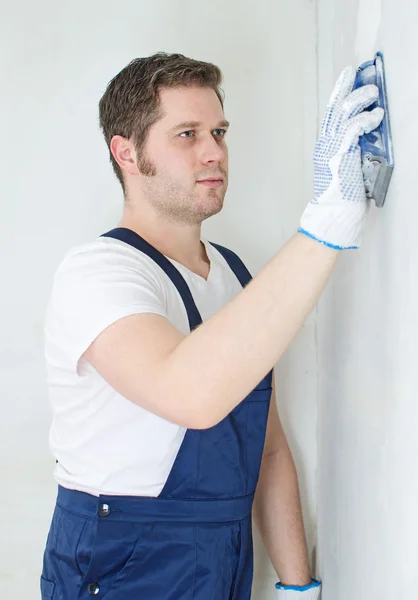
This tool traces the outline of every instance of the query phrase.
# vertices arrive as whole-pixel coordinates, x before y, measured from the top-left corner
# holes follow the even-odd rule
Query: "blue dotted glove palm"
[[[321,128],[321,132],[314,151],[314,196],[303,213],[298,231],[334,248],[341,250],[359,248],[361,241],[362,233],[370,202],[366,197],[363,179],[360,147],[358,143],[360,135],[370,132],[378,127],[383,118],[384,112],[382,108],[376,108],[372,111],[365,111],[378,97],[378,88],[374,85],[366,85],[352,91],[355,76],[355,72],[352,67],[347,67],[341,74],[328,103]]]

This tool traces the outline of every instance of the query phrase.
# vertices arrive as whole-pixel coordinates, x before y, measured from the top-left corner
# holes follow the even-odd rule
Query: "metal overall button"
[[[99,515],[105,517],[109,515],[111,511],[110,510],[110,506],[107,504],[101,504],[99,507]]]
[[[87,588],[89,594],[92,595],[96,595],[99,593],[100,589],[100,587],[98,583],[94,582],[95,583],[90,583]]]

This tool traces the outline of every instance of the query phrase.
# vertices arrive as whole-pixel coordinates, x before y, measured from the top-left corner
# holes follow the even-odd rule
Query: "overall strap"
[[[247,285],[252,278],[250,273],[247,268],[239,257],[232,251],[218,244],[210,242],[222,255],[240,282],[243,288]]]
[[[109,231],[99,237],[110,237],[125,242],[150,257],[168,276],[178,291],[183,301],[187,314],[191,331],[201,324],[202,320],[189,288],[185,280],[181,274],[169,260],[161,253],[138,234],[130,229],[120,227]]]

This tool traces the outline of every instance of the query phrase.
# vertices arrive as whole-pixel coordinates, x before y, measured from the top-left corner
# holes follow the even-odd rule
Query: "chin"
[[[211,201],[210,206],[202,206],[201,209],[201,214],[205,215],[205,218],[208,218],[217,214],[222,210],[224,202],[223,199],[218,199],[217,202],[212,202]]]
[[[224,198],[225,194],[220,195],[212,190],[211,189],[211,193],[195,198],[193,209],[194,215],[198,218],[200,222],[213,216],[217,214],[222,210],[224,203]]]

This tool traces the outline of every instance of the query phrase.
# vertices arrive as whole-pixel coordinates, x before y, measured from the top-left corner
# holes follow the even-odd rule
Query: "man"
[[[110,82],[100,102],[100,122],[125,199],[123,216],[118,226],[98,239],[68,251],[56,274],[48,308],[45,331],[49,390],[54,413],[49,443],[57,461],[58,498],[48,538],[41,581],[42,598],[69,600],[106,597],[110,600],[249,600],[253,574],[252,521],[254,516],[280,581],[276,586],[278,599],[316,600],[321,584],[310,577],[295,467],[277,413],[272,369],[317,301],[341,250],[358,247],[367,209],[360,162],[358,136],[379,126],[382,110],[364,111],[378,96],[374,85],[352,91],[354,71],[345,69],[331,97],[315,153],[315,190],[296,234],[253,280],[236,254],[201,237],[201,222],[222,209],[229,174],[220,69],[178,54],[160,54],[133,61]]]

